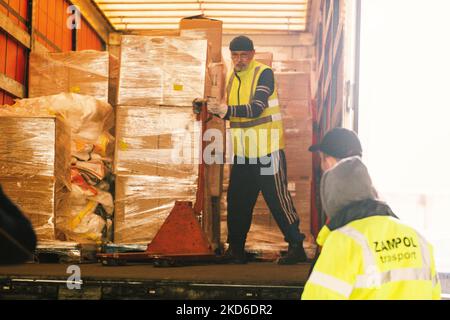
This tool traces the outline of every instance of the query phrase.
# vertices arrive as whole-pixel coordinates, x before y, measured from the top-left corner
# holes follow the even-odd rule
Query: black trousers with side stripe
[[[288,190],[286,160],[284,150],[279,150],[264,158],[253,159],[234,157],[234,161],[231,169],[230,182],[227,197],[227,211],[228,243],[233,244],[240,245],[244,244],[251,225],[253,210],[257,200],[260,190],[275,220],[284,236],[285,241],[289,243],[298,243],[303,241],[305,237],[299,230],[299,225],[300,221],[290,194]]]

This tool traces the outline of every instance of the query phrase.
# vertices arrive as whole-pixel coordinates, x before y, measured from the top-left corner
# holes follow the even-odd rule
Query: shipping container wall
[[[36,20],[34,24],[36,29],[34,30],[37,40],[51,52],[63,52],[72,50],[72,31],[67,24],[70,14],[69,6],[72,4],[65,0],[33,0],[37,2],[35,5],[37,9]]]
[[[10,78],[22,84],[25,84],[26,63],[27,49],[1,29],[0,31],[0,72]],[[8,16],[12,22],[20,26],[22,29],[27,30],[28,12],[28,0],[4,0],[0,2],[0,12]],[[0,104],[13,104],[16,97],[0,89]]]
[[[87,22],[82,16],[81,20],[81,24],[80,28],[77,33],[77,51],[84,50],[93,50],[104,51],[104,45],[102,40],[91,26]]]

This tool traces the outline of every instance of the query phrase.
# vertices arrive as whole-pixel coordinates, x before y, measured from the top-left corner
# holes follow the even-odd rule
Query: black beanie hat
[[[253,43],[251,39],[245,36],[240,35],[242,36],[235,37],[230,43],[229,47],[230,51],[253,51],[254,49]]]
[[[357,156],[362,156],[362,149],[360,141],[356,133],[353,131],[345,128],[337,127],[327,132],[322,139],[320,143],[313,145],[309,147],[309,151],[313,152],[320,151],[328,155],[339,159],[343,159],[348,157]]]

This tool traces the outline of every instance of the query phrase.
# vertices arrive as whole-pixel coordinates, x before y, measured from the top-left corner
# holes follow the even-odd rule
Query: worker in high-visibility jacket
[[[440,299],[441,289],[435,266],[432,246],[419,232],[403,223],[397,218],[387,204],[378,200],[366,167],[359,156],[344,158],[336,163],[334,167],[324,172],[321,180],[320,193],[322,206],[329,219],[328,224],[321,229],[316,242],[323,248],[302,293],[302,299]]]
[[[289,245],[287,254],[278,260],[278,264],[293,264],[307,260],[303,245],[304,236],[299,230],[299,219],[287,186],[286,159],[284,151],[284,142],[281,112],[273,72],[270,67],[254,60],[255,51],[252,40],[244,36],[239,36],[230,41],[230,46],[233,68],[227,77],[227,101],[219,101],[209,98],[207,104],[209,112],[230,121],[231,135],[234,155],[227,198],[227,219],[229,248],[225,254],[225,258],[234,263],[246,263],[245,243],[252,219],[252,212],[259,194],[261,191],[273,216]]]

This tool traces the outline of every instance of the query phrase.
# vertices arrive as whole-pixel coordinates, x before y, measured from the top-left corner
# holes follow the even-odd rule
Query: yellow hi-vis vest
[[[403,224],[395,218],[383,216],[373,216],[354,221],[331,232],[325,225],[320,232],[317,241],[323,248],[311,275],[306,284],[301,299],[316,299],[320,300],[329,299],[350,299],[361,300],[372,299],[383,300],[387,299],[410,300],[440,299],[441,289],[438,277],[436,272],[432,246],[419,234],[412,228]]]
[[[268,106],[258,118],[230,117],[230,125],[234,154],[241,157],[253,158],[265,156],[276,151],[284,148],[284,144],[283,129],[280,110],[276,88],[274,82],[274,91],[268,100]],[[257,84],[261,73],[270,67],[253,60],[245,71],[238,72],[236,76],[233,70],[228,74],[227,81],[227,105],[243,105],[250,104],[255,93]]]

